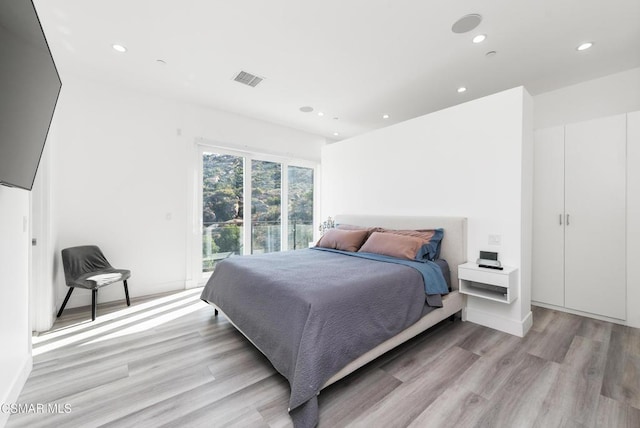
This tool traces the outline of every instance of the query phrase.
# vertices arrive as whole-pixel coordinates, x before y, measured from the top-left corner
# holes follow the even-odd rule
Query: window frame
[[[288,246],[289,210],[288,211],[289,199],[288,167],[292,166],[313,169],[313,226],[319,217],[319,185],[320,179],[318,162],[302,159],[250,150],[243,150],[201,141],[196,141],[196,163],[194,197],[193,232],[192,236],[193,270],[193,286],[203,286],[211,275],[211,272],[202,272],[202,244],[203,222],[203,167],[202,156],[206,153],[243,157],[243,232],[242,255],[250,255],[252,250],[252,222],[251,218],[252,180],[252,161],[259,161],[275,162],[280,164],[281,170],[281,228],[280,251],[286,251]],[[314,240],[317,236],[314,226]]]

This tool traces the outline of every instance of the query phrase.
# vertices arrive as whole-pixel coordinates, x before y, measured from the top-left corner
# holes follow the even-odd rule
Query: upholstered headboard
[[[362,215],[337,215],[335,218],[336,225],[343,224],[349,224],[367,227],[373,227],[377,226],[394,229],[431,229],[440,228],[444,229],[444,235],[441,247],[441,252],[440,257],[448,262],[451,270],[451,284],[453,289],[458,289],[458,277],[457,266],[467,261],[467,219],[463,217],[430,217],[408,216],[384,216]]]

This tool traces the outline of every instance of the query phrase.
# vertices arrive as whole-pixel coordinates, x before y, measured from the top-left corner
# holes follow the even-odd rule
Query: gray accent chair
[[[131,271],[123,269],[116,269],[111,266],[98,246],[90,245],[67,248],[62,250],[62,258],[66,284],[70,288],[56,317],[60,317],[75,287],[83,288],[92,290],[92,322],[96,317],[97,295],[98,289],[105,286],[116,282],[123,281],[127,306],[130,306],[130,302],[127,283],[127,279],[131,276]]]

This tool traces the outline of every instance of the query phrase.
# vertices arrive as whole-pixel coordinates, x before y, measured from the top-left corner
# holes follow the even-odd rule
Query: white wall
[[[0,348],[0,404],[16,402],[18,396],[31,369],[31,342],[30,338],[28,288],[29,237],[28,228],[29,204],[29,195],[27,191],[0,186]],[[0,411],[0,426],[4,425],[9,415]]]
[[[182,288],[191,278],[195,257],[189,245],[195,212],[193,206],[195,155],[194,140],[201,138],[234,148],[244,148],[318,161],[325,139],[294,130],[229,113],[201,108],[93,83],[66,75],[53,126],[57,146],[52,155],[52,211],[51,232],[54,250],[51,257],[55,272],[55,301],[58,308],[66,292],[58,252],[66,246],[93,243],[100,245],[113,264],[132,269],[131,294],[135,296]],[[526,183],[505,182],[502,177],[526,172],[526,164],[513,165],[503,161],[517,158],[527,160],[518,151],[527,148],[507,143],[512,129],[491,130],[486,115],[504,125],[506,116],[518,116],[515,111],[495,110],[493,103],[483,99],[426,116],[454,118],[460,113],[466,117],[466,127],[420,118],[383,129],[334,145],[336,153],[358,141],[381,138],[392,141],[391,147],[397,148],[397,131],[402,135],[416,133],[407,144],[430,148],[425,159],[436,159],[419,178],[397,164],[387,169],[388,147],[380,157],[364,148],[347,165],[354,169],[369,168],[395,175],[419,194],[428,194],[425,189],[431,187],[433,172],[446,170],[449,191],[440,191],[438,206],[432,208],[429,201],[411,196],[409,191],[399,191],[381,175],[372,178],[373,184],[354,195],[341,188],[325,188],[323,217],[348,209],[333,209],[343,204],[359,212],[377,209],[389,214],[424,214],[427,207],[431,213],[463,215],[470,205],[477,220],[470,220],[470,255],[474,256],[480,248],[499,250],[504,263],[519,264],[528,246],[523,237],[513,240],[515,212],[503,212],[504,218],[494,216],[504,195],[525,194],[518,207],[526,212]],[[640,109],[640,69],[634,69],[544,94],[535,97],[534,127],[538,128],[627,111]],[[478,177],[503,189],[499,195],[470,190],[468,184],[479,185]],[[123,299],[122,287],[115,285],[100,291],[100,302]],[[90,304],[90,293],[77,289],[68,307]],[[501,247],[487,247],[488,233],[503,235]],[[463,140],[443,139],[448,145],[434,143],[433,136],[442,136],[448,132]],[[474,105],[493,104],[490,111],[479,111]],[[411,157],[408,161],[418,168],[422,159]],[[332,165],[323,165],[323,173],[330,176]],[[461,193],[470,196],[464,204],[456,195]],[[402,154],[394,153],[391,158],[403,163]],[[421,121],[429,122],[426,135]],[[522,267],[524,278],[528,277],[526,265]],[[484,213],[483,206],[495,207]],[[348,171],[340,171],[338,175],[349,175]],[[520,124],[521,131],[529,126]]]
[[[59,308],[66,293],[59,251],[65,247],[97,243],[114,266],[133,270],[128,289],[133,297],[184,288],[190,280],[192,257],[190,238],[194,232],[194,175],[196,164],[195,140],[202,138],[232,147],[244,147],[318,161],[324,138],[283,127],[219,111],[204,109],[118,88],[95,84],[79,78],[66,76],[55,117],[55,143],[52,155],[52,176],[53,222],[55,245],[53,256],[57,272],[56,299]],[[116,284],[100,290],[99,302],[124,299],[122,285]],[[90,291],[76,289],[67,307],[91,304]]]
[[[520,278],[520,291],[521,295],[519,301],[521,314],[529,314],[531,310],[532,257],[533,253],[533,182],[534,160],[534,140],[533,127],[534,103],[532,97],[525,91],[522,107],[523,111],[521,169],[521,221],[520,225],[521,233]],[[527,321],[526,331],[530,328],[533,320],[530,316]]]
[[[627,324],[640,329],[640,262],[640,207],[640,111],[628,114],[627,120]]]
[[[640,67],[603,77],[534,96],[535,111],[534,118],[534,128],[538,129],[582,121],[640,110]]]
[[[324,147],[322,151],[322,218],[337,214],[426,215],[464,216],[468,218],[468,260],[476,260],[479,250],[497,250],[504,265],[522,267],[525,275],[530,275],[530,215],[522,212],[530,209],[531,191],[530,178],[523,179],[523,173],[529,173],[531,168],[531,117],[531,99],[524,89],[520,87],[430,114]],[[477,315],[491,317],[501,328],[515,333],[525,331],[530,314],[530,291],[526,289],[520,292],[521,302],[509,305],[473,298],[469,298],[467,315],[471,321]],[[489,234],[501,234],[501,246],[488,246]],[[531,281],[529,277],[521,279],[521,285],[527,289]]]
[[[56,308],[55,295],[52,285],[55,277],[54,260],[51,256],[54,252],[53,239],[52,216],[51,212],[52,204],[51,191],[52,187],[51,172],[51,155],[55,138],[55,127],[50,127],[48,137],[42,155],[31,193],[31,232],[30,237],[36,241],[36,245],[31,247],[30,284],[29,290],[30,294],[30,315],[31,327],[33,331],[48,331],[55,321]]]

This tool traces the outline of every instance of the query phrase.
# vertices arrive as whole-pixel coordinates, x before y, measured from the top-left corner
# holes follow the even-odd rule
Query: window
[[[264,253],[280,251],[281,247],[281,177],[282,165],[279,163],[256,160],[252,162],[252,188],[251,211],[251,221],[252,253]]]
[[[294,249],[307,248],[309,243],[313,240],[313,221],[314,181],[314,170],[310,168],[294,166],[288,166],[288,249]]]
[[[199,152],[201,172],[200,178],[201,242],[201,272],[205,278],[213,271],[217,262],[233,255],[253,254],[307,248],[314,237],[314,183],[315,165],[308,162],[279,159],[271,156],[237,152],[225,149],[202,146]]]
[[[212,272],[216,262],[233,254],[242,254],[243,238],[243,214],[244,186],[243,182],[244,170],[244,161],[242,157],[204,152],[202,158],[202,257],[202,264],[203,272]]]

